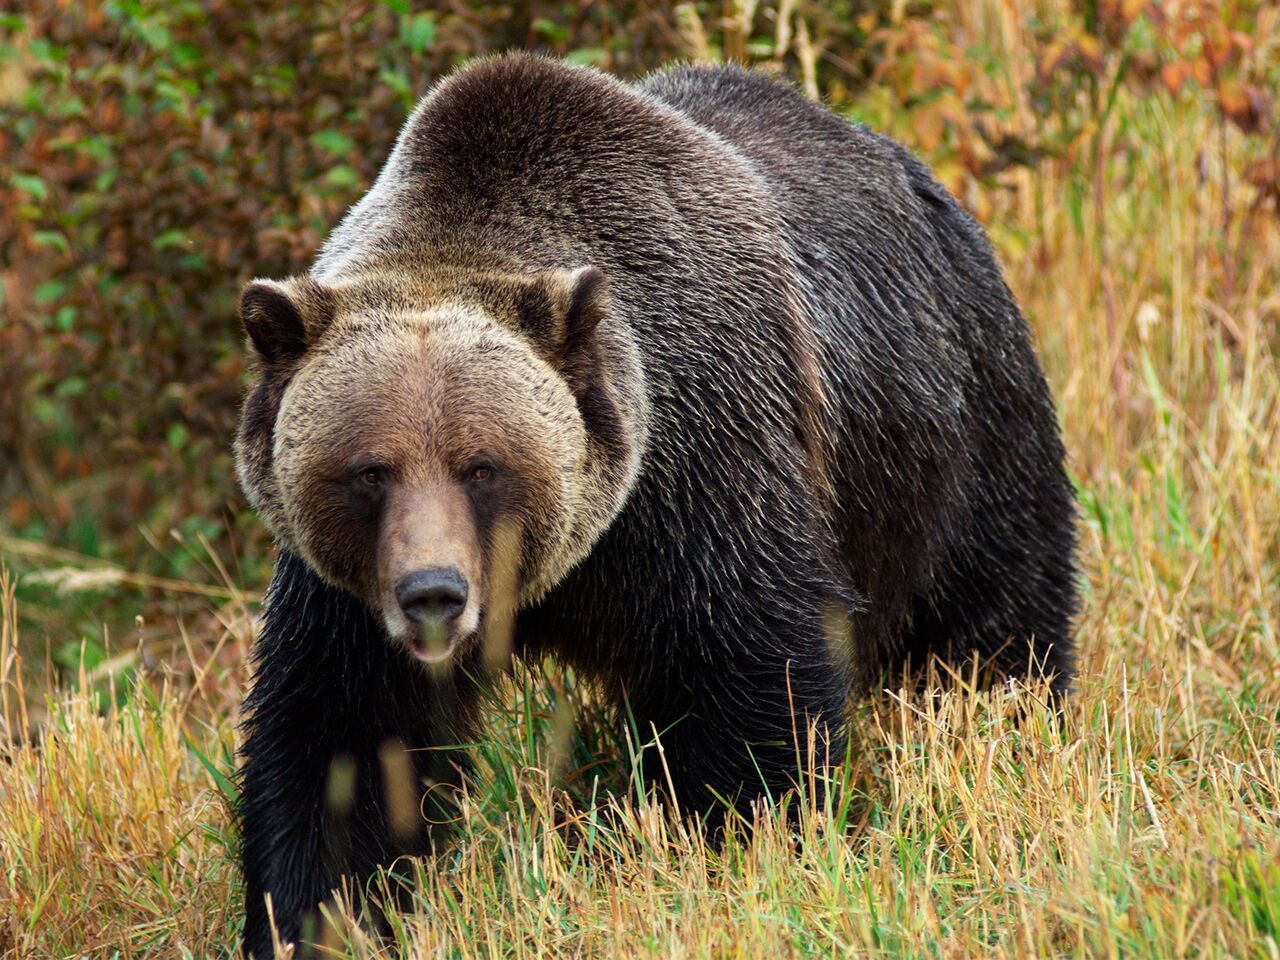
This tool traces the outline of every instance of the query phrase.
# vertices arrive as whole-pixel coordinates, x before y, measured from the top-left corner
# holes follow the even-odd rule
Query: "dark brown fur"
[[[1071,675],[1070,620],[1075,607],[1073,507],[1052,405],[1022,320],[979,229],[906,151],[809,104],[791,90],[743,70],[679,69],[628,87],[604,75],[532,57],[503,57],[475,63],[439,85],[410,118],[377,183],[334,231],[308,277],[246,293],[246,322],[262,362],[237,439],[241,482],[284,548],[259,645],[243,783],[248,951],[267,949],[263,894],[271,892],[286,938],[342,875],[362,876],[400,849],[427,850],[430,839],[389,833],[375,756],[388,737],[410,747],[420,775],[443,776],[424,759],[473,728],[474,699],[462,681],[517,655],[557,654],[624,704],[643,737],[661,733],[665,766],[682,810],[710,814],[788,789],[797,779],[795,731],[814,721],[839,759],[845,699],[909,657],[979,657],[1000,676],[1047,672],[1064,691]],[[395,646],[404,626],[388,592],[402,569],[434,556],[462,557],[477,585],[479,625],[446,671],[426,671]],[[361,778],[341,848],[327,838],[323,785],[333,756],[353,756]],[[369,458],[378,461],[377,495],[350,493]],[[478,457],[499,467],[481,488],[466,480]]]

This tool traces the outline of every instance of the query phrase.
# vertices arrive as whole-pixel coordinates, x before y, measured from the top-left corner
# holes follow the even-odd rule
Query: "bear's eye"
[[[472,468],[468,475],[468,482],[477,484],[483,483],[491,479],[494,473],[494,468],[487,464],[481,464]]]
[[[375,488],[380,486],[385,482],[386,476],[385,468],[374,466],[361,469],[358,473],[356,478],[358,483],[363,486],[371,488]]]

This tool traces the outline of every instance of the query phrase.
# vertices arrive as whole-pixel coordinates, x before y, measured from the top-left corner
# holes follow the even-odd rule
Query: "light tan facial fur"
[[[479,625],[481,600],[487,595],[488,579],[480,535],[469,500],[461,484],[442,479],[414,485],[395,482],[388,484],[375,559],[377,580],[374,587],[381,604],[380,611],[389,636],[411,640],[411,646],[428,662],[450,652],[457,643],[474,635]],[[469,587],[465,607],[448,635],[413,637],[415,630],[426,630],[408,619],[397,601],[394,586],[415,570],[455,570]]]
[[[566,327],[581,322],[574,299],[583,271],[559,271],[551,277],[471,284],[469,290],[495,291],[484,305],[460,297],[456,287],[436,302],[425,292],[409,298],[383,281],[322,286],[310,279],[246,291],[247,310],[269,315],[256,332],[247,320],[263,374],[247,401],[237,446],[240,481],[277,538],[327,580],[362,598],[382,619],[390,638],[413,646],[419,637],[397,598],[396,586],[415,570],[454,570],[468,584],[465,608],[452,623],[448,650],[476,637],[487,609],[508,611],[538,599],[582,559],[619,510],[635,478],[641,429],[607,382],[611,359],[601,357],[594,329],[605,317],[592,317],[580,343]],[[592,389],[591,410],[604,406],[609,435],[602,440],[583,416],[585,389]],[[495,541],[513,538],[516,570],[494,573]],[[283,321],[283,341],[294,351],[270,352],[270,316]],[[594,286],[590,308],[603,311],[605,289],[597,277]],[[497,582],[517,596],[492,596],[488,590]],[[289,335],[293,325],[306,346],[299,353]]]

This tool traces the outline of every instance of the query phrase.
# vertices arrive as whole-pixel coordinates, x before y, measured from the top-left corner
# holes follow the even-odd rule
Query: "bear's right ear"
[[[329,324],[336,310],[336,299],[333,292],[307,275],[282,281],[255,280],[246,287],[240,299],[240,318],[254,350],[263,363],[273,366],[285,365],[301,357]]]
[[[522,305],[522,321],[528,334],[542,354],[560,371],[576,395],[590,387],[597,360],[597,327],[610,311],[612,304],[608,280],[602,270],[591,265],[570,269],[553,269],[538,276],[525,290]]]

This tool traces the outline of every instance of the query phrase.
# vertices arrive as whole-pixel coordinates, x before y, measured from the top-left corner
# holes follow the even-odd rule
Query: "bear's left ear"
[[[336,299],[333,290],[304,275],[280,281],[258,279],[252,282],[243,291],[240,302],[240,318],[255,352],[265,364],[276,367],[286,365],[302,356],[330,323],[336,311]]]
[[[538,277],[526,291],[522,311],[524,328],[539,350],[564,377],[575,394],[580,394],[590,386],[597,360],[596,333],[600,321],[608,314],[611,304],[608,280],[600,268],[588,266],[565,270],[552,270]]]

